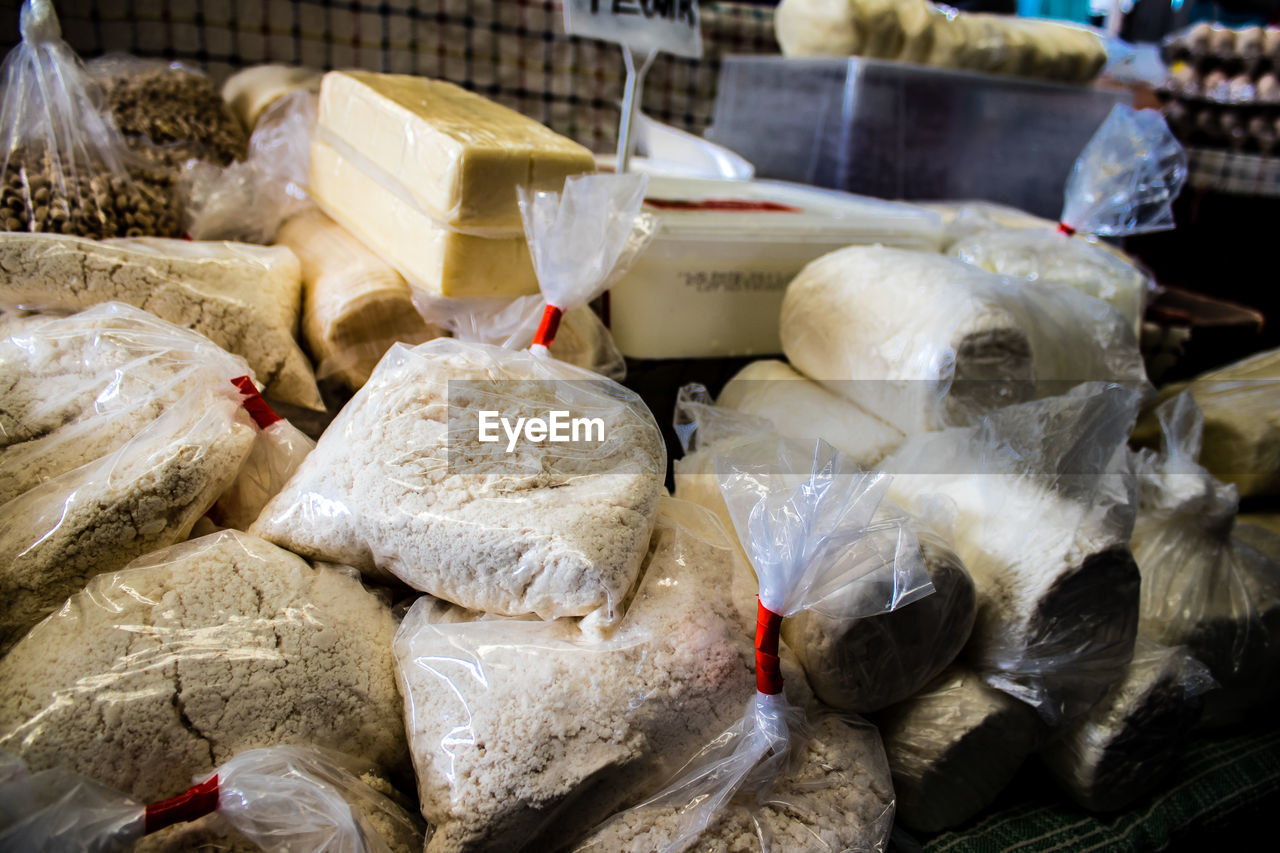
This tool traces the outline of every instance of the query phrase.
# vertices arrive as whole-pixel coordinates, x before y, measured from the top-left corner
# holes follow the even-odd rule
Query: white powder
[[[737,795],[698,837],[675,850],[696,850],[711,853],[783,852],[813,850],[882,850],[893,824],[894,794],[883,749],[875,729],[864,724],[852,725],[833,715],[823,717],[805,746],[798,766],[780,777],[762,803],[746,792]],[[662,850],[680,833],[680,814],[673,806],[649,806],[627,811],[608,823],[578,849],[640,853]]]
[[[287,248],[223,242],[206,243],[150,238],[97,241],[61,235],[8,233],[0,235],[0,300],[1,304],[56,310],[78,310],[112,300],[129,303],[177,325],[197,331],[222,347],[245,358],[272,398],[312,409],[324,409],[311,367],[294,338],[298,323],[301,295],[301,275],[298,260]]]
[[[392,771],[401,770],[407,753],[390,648],[396,625],[390,611],[351,577],[329,569],[313,569],[297,557],[244,533],[225,532],[148,555],[120,573],[99,576],[0,660],[0,747],[24,758],[34,771],[61,764],[149,803],[185,791],[195,775],[205,773],[244,750],[284,743],[308,743],[351,752]]]
[[[990,804],[1007,784],[1037,744],[1042,729],[1034,711],[1009,695],[986,686],[971,670],[957,664],[922,692],[876,716],[892,773],[897,799],[897,820],[906,827],[921,832],[935,832],[963,822]]]
[[[652,417],[636,395],[597,376],[547,358],[443,338],[412,348],[396,345],[321,438],[296,475],[256,521],[253,532],[305,556],[390,573],[415,588],[470,609],[512,615],[535,613],[545,618],[598,614],[612,619],[637,574],[653,522],[665,468],[665,448]],[[552,409],[604,420],[604,441],[563,444],[520,441],[509,455],[506,442],[476,444],[477,412],[493,409],[514,424],[519,417],[546,417]]]
[[[570,619],[550,623],[497,619],[466,623],[430,621],[431,603],[423,599],[407,615],[395,643],[423,814],[437,829],[427,849],[432,852],[489,849],[551,848],[566,844],[610,814],[654,792],[688,757],[737,719],[754,691],[753,654],[748,617],[735,607],[728,587],[738,555],[715,520],[691,505],[667,500],[653,537],[643,579],[619,627],[607,637],[586,632]]]

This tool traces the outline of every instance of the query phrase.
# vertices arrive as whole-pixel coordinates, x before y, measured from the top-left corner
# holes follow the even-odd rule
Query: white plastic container
[[[940,252],[943,226],[938,214],[909,205],[861,197],[835,191],[771,181],[724,181],[651,177],[644,211],[659,218],[655,239],[629,273],[608,293],[608,322],[621,353],[636,359],[661,359],[769,355],[782,352],[777,321],[786,284],[808,263],[827,253],[853,244],[875,244]]]

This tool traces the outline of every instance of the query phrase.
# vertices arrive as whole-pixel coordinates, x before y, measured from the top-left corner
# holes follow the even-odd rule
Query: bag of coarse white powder
[[[960,238],[950,247],[949,254],[992,272],[1035,281],[1046,281],[1070,286],[1111,304],[1121,312],[1135,332],[1139,331],[1147,296],[1154,286],[1146,273],[1119,252],[1095,240],[1095,236],[1114,237],[1173,229],[1172,205],[1187,177],[1187,156],[1158,112],[1117,105],[1083,150],[1068,179],[1065,191],[1065,203],[1056,232],[1045,228],[985,228]]]
[[[91,850],[100,853],[130,850],[141,853],[187,850],[342,851],[346,853],[418,853],[425,832],[414,816],[377,786],[376,768],[362,759],[315,747],[279,746],[241,752],[178,796],[144,805],[109,787],[61,766],[33,773],[17,758],[0,784],[0,848],[18,850]]]
[[[8,389],[0,414],[0,614],[0,648],[6,648],[95,574],[117,570],[139,555],[184,540],[198,519],[212,509],[224,525],[246,526],[311,445],[309,440],[265,408],[246,363],[198,335],[123,304],[107,303],[69,317],[26,317],[0,344],[0,383]]]
[[[911,513],[945,506],[948,523],[940,531],[964,562],[976,585],[979,611],[963,656],[989,684],[1033,705],[1050,725],[1058,725],[1091,709],[1123,674],[1131,656],[1138,626],[1139,575],[1128,545],[1136,507],[1135,484],[1126,443],[1136,417],[1139,393],[1121,387],[1099,383],[1082,385],[1066,395],[1004,408],[985,417],[980,425],[914,436],[880,465],[894,474],[892,497]]]
[[[439,338],[413,348],[397,343],[326,431],[285,489],[269,503],[251,529],[265,538],[311,558],[350,565],[368,573],[393,575],[412,587],[469,609],[509,615],[536,614],[544,618],[592,614],[607,622],[620,616],[623,599],[637,576],[654,521],[665,474],[665,447],[652,416],[637,395],[603,377],[534,353]]]
[[[824,442],[808,443],[767,439],[735,447],[716,459],[716,470],[735,529],[759,580],[755,642],[756,690],[733,724],[707,740],[658,794],[599,825],[579,850],[800,849],[885,849],[892,825],[893,797],[888,767],[879,738],[869,726],[853,729],[828,717],[808,715],[784,695],[779,640],[783,620],[810,609],[844,616],[852,604],[843,591],[890,565],[895,575],[894,595],[884,603],[857,602],[868,616],[906,604],[933,591],[918,558],[910,547],[884,553],[873,521],[890,482],[882,472],[863,472]]]
[[[1234,535],[1238,500],[1236,487],[1219,481],[1197,462],[1205,421],[1191,394],[1184,391],[1155,410],[1164,432],[1162,452],[1141,451],[1137,459],[1140,499],[1132,540],[1133,553],[1142,576],[1140,623],[1142,631],[1164,645],[1184,645],[1207,667],[1221,688],[1205,696],[1205,723],[1215,725],[1234,722],[1275,698],[1280,687],[1280,564]]]
[[[531,621],[456,612],[424,596],[409,610],[396,637],[394,647],[423,815],[436,829],[428,851],[556,849],[576,839],[610,813],[653,793],[686,757],[735,719],[752,693],[751,615],[740,607],[730,591],[740,553],[711,514],[691,504],[664,497],[640,581],[618,626],[601,632],[582,620]],[[796,702],[809,697],[800,677]]]
[[[285,744],[307,744],[350,751],[381,767],[394,781],[408,775],[407,751],[391,646],[397,623],[388,605],[362,586],[354,572],[316,565],[245,533],[224,531],[147,554],[117,573],[98,575],[25,636],[0,661],[0,748],[18,754],[35,772],[63,766],[147,803],[181,794],[193,779],[245,750]]]

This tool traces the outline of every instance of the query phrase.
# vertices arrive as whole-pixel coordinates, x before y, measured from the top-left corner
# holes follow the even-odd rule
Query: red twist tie
[[[563,314],[562,308],[547,303],[542,316],[541,321],[533,340],[533,345],[550,346],[554,340]]]
[[[1078,230],[1070,226],[1064,222],[1058,222],[1057,231],[1069,237],[1074,236]]]
[[[270,407],[260,394],[250,376],[244,375],[231,380],[232,384],[243,394],[242,404],[256,424],[261,429],[265,429],[273,424],[282,420]]]
[[[766,607],[758,599],[757,625],[755,637],[756,677],[756,686],[759,693],[770,695],[781,694],[783,687],[783,681],[778,653],[779,639],[782,616]]]
[[[193,821],[213,813],[217,810],[219,803],[218,777],[216,774],[208,780],[193,786],[180,795],[147,806],[145,811],[144,834],[150,834],[178,823]]]

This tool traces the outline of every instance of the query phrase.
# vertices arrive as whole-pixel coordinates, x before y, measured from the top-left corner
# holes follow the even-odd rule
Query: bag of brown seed
[[[9,231],[51,232],[96,238],[145,235],[176,236],[180,229],[172,204],[173,180],[134,156],[103,105],[102,95],[71,48],[61,38],[61,30],[51,0],[25,0],[20,11],[21,42],[6,56],[0,68],[0,230]]]
[[[224,166],[246,157],[248,142],[246,131],[224,101],[218,88],[198,69],[179,63],[115,53],[92,60],[87,66],[90,74],[104,92],[107,107],[130,147],[150,161],[176,170],[189,160],[196,159]]]

